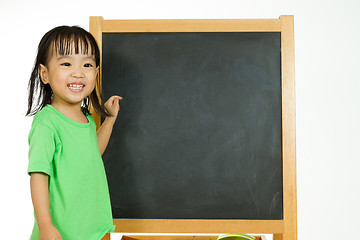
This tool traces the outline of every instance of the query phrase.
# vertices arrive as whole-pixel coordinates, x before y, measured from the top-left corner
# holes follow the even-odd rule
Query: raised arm
[[[120,109],[119,101],[122,100],[122,97],[117,96],[113,96],[108,99],[108,101],[104,104],[106,108],[112,115],[111,117],[107,117],[103,123],[98,130],[97,133],[98,140],[98,144],[101,155],[103,154],[108,144],[113,128],[113,126],[116,120],[118,113]]]

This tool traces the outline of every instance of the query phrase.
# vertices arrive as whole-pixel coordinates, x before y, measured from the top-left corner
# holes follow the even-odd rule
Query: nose
[[[80,78],[84,77],[84,74],[81,67],[75,67],[73,68],[72,77],[76,78]]]

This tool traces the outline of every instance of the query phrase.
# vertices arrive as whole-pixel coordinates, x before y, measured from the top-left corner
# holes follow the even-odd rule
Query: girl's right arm
[[[54,226],[51,219],[49,207],[49,203],[48,180],[48,175],[44,173],[38,172],[32,172],[30,179],[30,184],[32,200],[38,225],[39,229],[39,240],[62,240],[61,236],[57,229]]]

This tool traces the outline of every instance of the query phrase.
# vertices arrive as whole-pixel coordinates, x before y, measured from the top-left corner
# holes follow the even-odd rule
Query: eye
[[[63,63],[62,62],[61,66],[71,66],[71,64],[67,62]]]
[[[92,67],[92,64],[91,63],[88,63],[84,64],[84,67]]]

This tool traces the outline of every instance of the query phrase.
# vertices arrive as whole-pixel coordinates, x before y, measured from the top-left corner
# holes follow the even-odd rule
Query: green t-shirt
[[[88,123],[79,123],[68,118],[51,105],[47,105],[35,115],[29,135],[29,158],[28,175],[32,172],[42,172],[49,175],[49,194],[50,214],[54,225],[60,233],[63,240],[99,240],[108,232],[114,232],[115,228],[113,224],[110,200],[105,170],[98,146],[96,132],[96,127],[92,115],[87,115]],[[36,219],[30,240],[39,239],[39,231]]]

